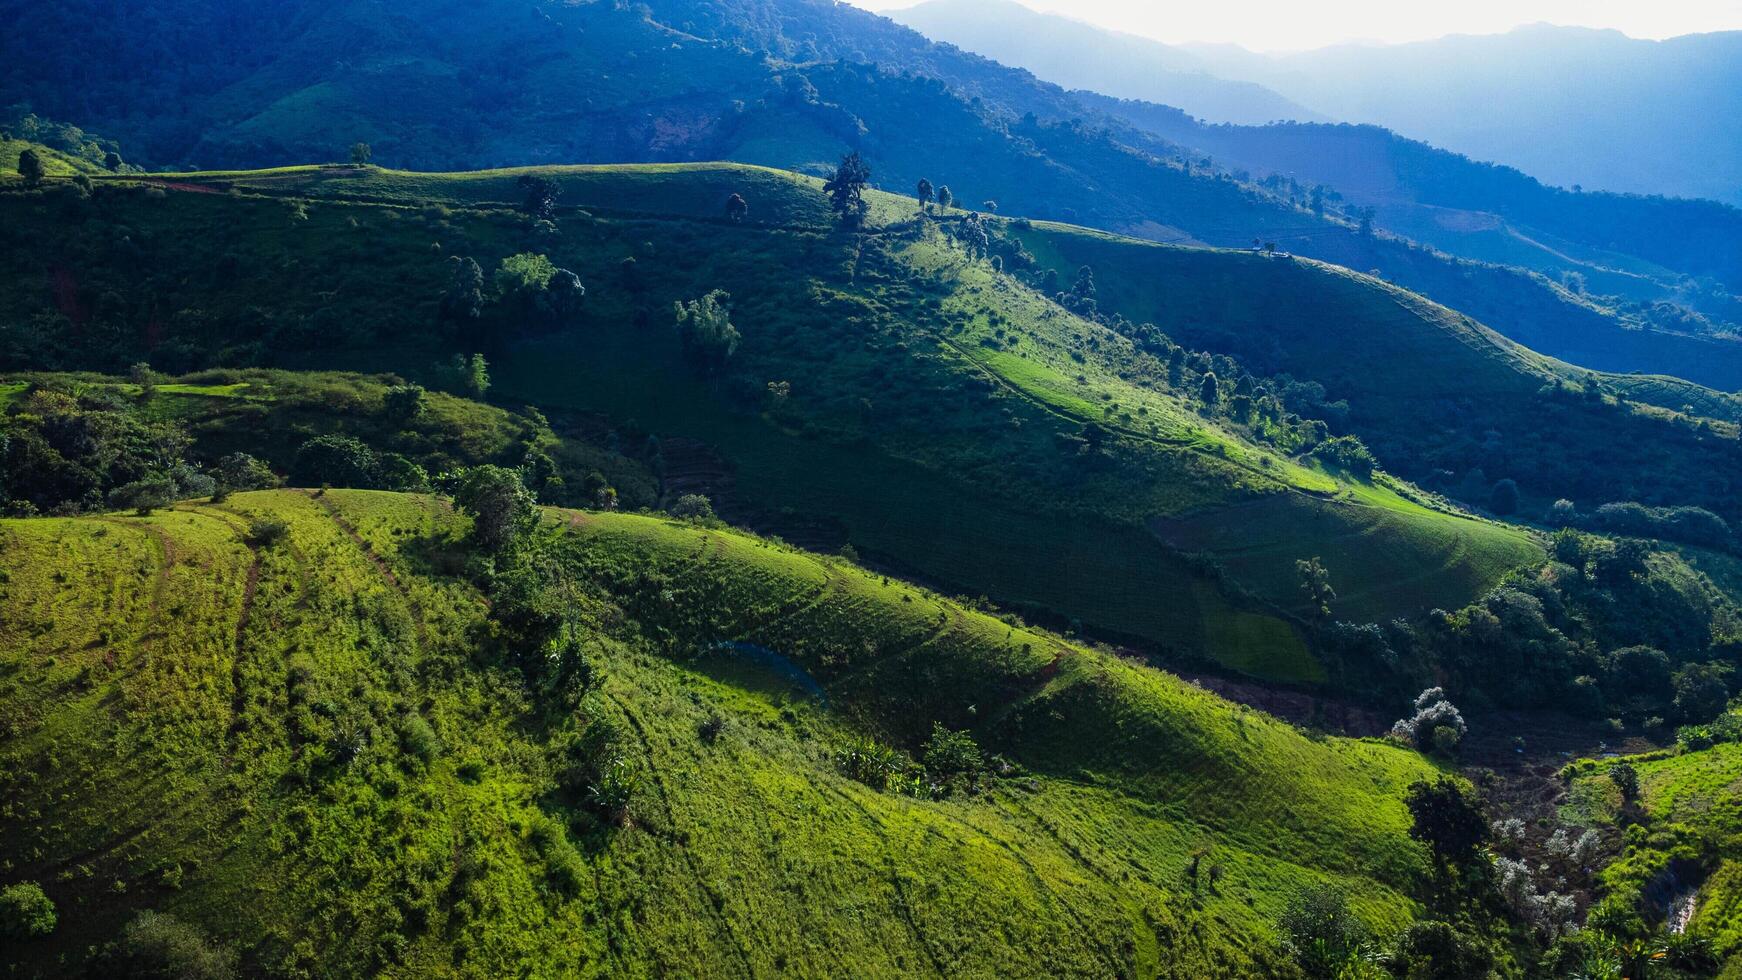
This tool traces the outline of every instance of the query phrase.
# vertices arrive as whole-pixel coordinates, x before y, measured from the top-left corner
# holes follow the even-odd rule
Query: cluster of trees
[[[1554,535],[1551,560],[1545,567],[1516,574],[1481,599],[1455,611],[1433,610],[1422,616],[1383,624],[1333,623],[1318,632],[1318,641],[1336,662],[1358,667],[1362,677],[1386,676],[1378,688],[1418,689],[1423,679],[1440,676],[1451,693],[1484,707],[1559,708],[1589,718],[1656,726],[1705,724],[1720,716],[1742,687],[1737,668],[1742,657],[1742,639],[1729,634],[1739,612],[1671,552],[1653,550],[1635,539],[1610,540],[1570,529]],[[1455,738],[1447,746],[1417,730],[1411,739],[1424,747],[1455,748]],[[1433,701],[1444,703],[1445,692],[1435,688]],[[1422,710],[1447,711],[1430,703],[1416,708]]]
[[[34,381],[0,416],[0,509],[11,515],[66,514],[108,508],[147,511],[179,499],[273,485],[274,478],[265,465],[244,453],[225,456],[208,469],[189,458],[192,439],[180,423],[153,417],[141,409],[140,399],[150,397],[151,388],[143,387],[141,396],[129,396],[116,389],[60,380]]]
[[[21,105],[14,105],[0,112],[0,139],[13,139],[42,145],[114,172],[130,170],[121,157],[119,143],[90,133],[77,126],[43,118]],[[20,174],[24,173],[21,157]]]
[[[954,730],[934,721],[930,735],[912,756],[870,737],[863,737],[837,750],[834,762],[843,774],[872,788],[925,799],[938,799],[957,794],[978,792],[989,769],[988,761],[970,732]]]
[[[572,322],[581,312],[586,290],[578,275],[570,270],[558,267],[543,253],[523,252],[504,257],[493,272],[487,289],[483,267],[473,258],[466,256],[451,256],[448,261],[448,282],[440,298],[440,309],[445,318],[461,322],[483,320],[488,310],[491,322],[509,318],[517,325],[528,321],[552,325]]]

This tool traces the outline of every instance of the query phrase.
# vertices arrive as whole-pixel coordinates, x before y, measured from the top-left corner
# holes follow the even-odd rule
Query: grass
[[[5,521],[0,716],[7,728],[0,853],[6,879],[40,880],[61,911],[55,939],[7,949],[27,971],[78,958],[140,907],[169,911],[242,948],[252,970],[471,976],[535,973],[839,974],[1260,975],[1278,968],[1269,921],[1297,888],[1322,880],[1350,887],[1358,910],[1384,932],[1404,926],[1415,908],[1402,891],[1424,867],[1404,832],[1403,785],[1431,771],[1416,755],[1380,744],[1313,738],[1149,668],[969,609],[913,585],[742,534],[632,515],[552,511],[546,525],[584,580],[585,648],[603,679],[580,712],[617,723],[644,781],[623,829],[588,825],[555,794],[550,751],[569,723],[538,710],[514,674],[471,640],[485,612],[472,586],[439,571],[465,523],[429,497],[338,490],[240,493],[220,507],[188,502],[153,515]],[[964,729],[1026,770],[979,795],[932,802],[872,790],[835,773],[830,747],[867,732],[909,749],[933,719]],[[789,690],[789,676],[709,652],[721,638],[763,644],[822,685],[827,705]],[[1217,885],[1192,889],[1182,871],[1203,848],[1225,872]],[[401,749],[413,715],[430,725],[441,747],[423,759]],[[267,547],[245,541],[250,520],[283,519],[290,533]],[[582,874],[560,879],[551,855],[573,852]],[[342,734],[367,732],[353,758],[336,753]],[[715,714],[726,724],[712,745],[696,733]]]
[[[1625,819],[1620,793],[1606,774],[1610,761],[1575,763],[1567,811],[1577,822],[1601,828],[1625,828],[1624,849],[1618,858],[1601,872],[1600,879],[1609,893],[1637,900],[1660,921],[1669,901],[1685,889],[1698,889],[1689,929],[1709,936],[1733,971],[1742,960],[1742,928],[1736,912],[1742,905],[1742,864],[1736,857],[1738,842],[1742,840],[1742,813],[1737,804],[1742,786],[1742,743],[1721,743],[1704,749],[1662,752],[1627,758],[1638,773],[1640,788],[1638,807],[1647,820]]]

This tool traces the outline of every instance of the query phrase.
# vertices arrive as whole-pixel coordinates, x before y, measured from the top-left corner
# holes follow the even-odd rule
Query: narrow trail
[[[885,845],[882,849],[885,857],[888,878],[898,900],[898,914],[903,923],[912,935],[934,973],[941,977],[949,976],[950,972],[942,961],[930,938],[926,934],[913,915],[913,903],[897,869],[890,845],[892,841],[885,829],[885,823],[851,793],[834,786],[823,786],[830,792],[851,806],[863,815],[868,825],[874,828],[879,838]]]
[[[702,885],[704,879],[701,868],[687,846],[681,842],[674,842],[672,849],[680,856],[699,895],[700,903],[708,912],[716,928],[728,942],[742,967],[744,976],[754,976],[755,972],[752,961],[744,943],[732,928],[730,921]],[[623,699],[614,693],[607,692],[607,696],[628,722],[642,750],[643,756],[651,762],[654,756],[653,747],[645,727],[640,718]],[[671,798],[657,767],[649,765],[647,770],[648,780],[656,792],[668,826],[675,830],[678,825]]]
[[[148,656],[155,642],[161,634],[158,628],[163,600],[168,588],[169,578],[177,560],[177,554],[171,539],[161,530],[142,523],[121,518],[105,516],[94,518],[100,522],[124,528],[143,535],[152,541],[158,564],[146,616],[137,635],[136,650]]]
[[[378,571],[385,582],[402,600],[411,614],[420,650],[428,648],[428,634],[423,611],[416,599],[411,595],[386,561],[356,529],[353,525],[342,516],[330,501],[312,491],[304,489],[299,491],[314,501],[359,549]]]

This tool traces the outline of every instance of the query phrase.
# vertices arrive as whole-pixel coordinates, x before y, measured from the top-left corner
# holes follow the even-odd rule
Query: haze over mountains
[[[1519,28],[1502,36],[1457,36],[1401,45],[1350,44],[1299,53],[1259,54],[1231,45],[1169,45],[1037,12],[1010,0],[934,0],[888,14],[937,40],[953,43],[1069,87],[1172,105],[1212,122],[1267,122],[1273,119],[1377,123],[1401,134],[1483,160],[1509,164],[1553,185],[1742,202],[1742,32],[1691,35],[1664,41],[1636,40],[1616,32],[1544,25]],[[1219,88],[1214,81],[1251,83],[1264,87],[1263,100],[1248,91]],[[1227,92],[1246,91],[1251,102],[1230,102]]]

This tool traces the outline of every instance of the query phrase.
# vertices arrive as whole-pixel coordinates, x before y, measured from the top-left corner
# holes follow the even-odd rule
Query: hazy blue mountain
[[[1215,77],[1196,54],[1139,36],[1109,31],[1066,17],[1038,12],[1012,0],[928,0],[913,7],[887,12],[891,18],[941,42],[950,43],[1006,64],[1027,69],[1043,79],[1069,87],[1175,106],[1207,121],[1250,124],[1282,120],[1314,121],[1326,118],[1261,85]]]
[[[1549,186],[1512,167],[1477,161],[1371,125],[1282,123],[1260,126],[1209,125],[1169,107],[1079,92],[1082,103],[1267,181],[1294,181],[1309,198],[1315,185],[1356,207],[1374,207],[1377,225],[1459,256],[1526,267],[1559,276],[1593,292],[1646,301],[1678,300],[1730,321],[1742,319],[1733,293],[1742,287],[1742,209],[1715,201],[1570,190]],[[1686,277],[1712,280],[1716,290],[1690,283]]]
[[[1742,201],[1742,31],[1692,35],[1661,41],[1631,39],[1619,32],[1537,25],[1491,36],[1455,36],[1396,46],[1347,45],[1287,55],[1259,55],[1224,45],[1187,47],[1213,74],[1260,83],[1333,118],[1377,124],[1477,158],[1503,161],[1552,184]]]

